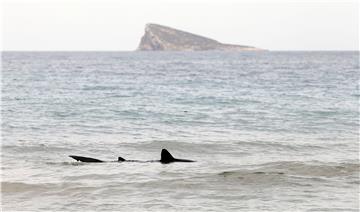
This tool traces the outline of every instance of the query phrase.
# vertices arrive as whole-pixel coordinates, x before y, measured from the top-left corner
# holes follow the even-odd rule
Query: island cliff
[[[198,35],[183,31],[160,25],[156,24],[146,24],[145,33],[142,37],[139,45],[137,50],[144,51],[206,51],[210,50],[229,51],[259,51],[264,50],[250,46],[237,45],[229,44],[224,44],[212,39],[208,38]]]

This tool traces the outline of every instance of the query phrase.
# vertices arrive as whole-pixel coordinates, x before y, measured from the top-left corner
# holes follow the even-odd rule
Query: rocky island
[[[142,51],[206,51],[210,50],[221,51],[262,51],[263,49],[256,48],[251,46],[238,45],[228,44],[221,43],[213,39],[194,34],[169,27],[156,24],[146,24],[145,33],[142,37],[139,45],[137,50]]]

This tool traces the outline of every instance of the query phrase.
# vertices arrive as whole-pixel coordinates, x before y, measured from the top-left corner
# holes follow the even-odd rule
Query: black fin
[[[94,163],[105,162],[98,159],[92,158],[87,157],[77,156],[70,155],[69,157],[70,157],[78,161],[92,163]]]
[[[172,156],[166,149],[162,149],[160,162],[163,163],[181,162],[195,162],[195,161],[184,159],[177,159]]]
[[[161,153],[161,157],[160,162],[163,163],[169,163],[174,162],[175,158],[165,149],[162,149]]]
[[[118,157],[118,162],[121,162],[126,161],[124,158],[120,157]]]

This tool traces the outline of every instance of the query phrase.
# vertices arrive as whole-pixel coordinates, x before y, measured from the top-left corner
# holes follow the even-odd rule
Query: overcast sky
[[[156,23],[173,27],[212,38],[221,42],[234,44],[249,45],[272,50],[359,50],[359,6],[357,0],[235,0],[2,0],[2,45],[4,50],[133,50],[137,48],[146,23]]]

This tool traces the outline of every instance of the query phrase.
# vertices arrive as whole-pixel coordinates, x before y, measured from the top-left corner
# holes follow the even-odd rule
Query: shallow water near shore
[[[2,56],[2,187],[2,211],[9,211],[90,211],[173,211],[178,210],[221,211],[359,211],[359,113],[358,109],[359,93],[359,52],[353,52],[154,52],[4,52]],[[196,160],[196,163],[81,163],[73,160],[67,155],[78,155],[113,161],[120,156],[126,159],[147,160],[159,160],[161,148],[166,148],[174,157]]]

